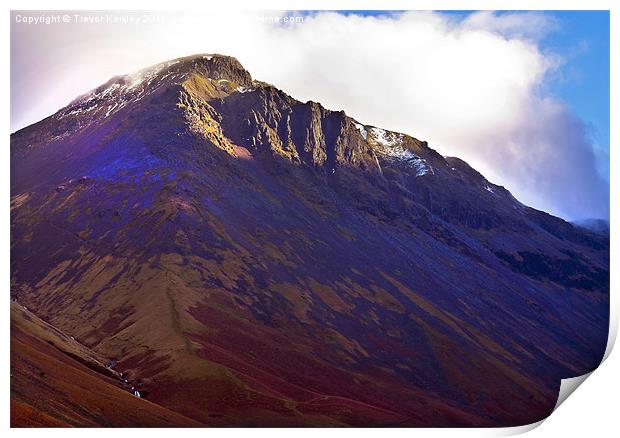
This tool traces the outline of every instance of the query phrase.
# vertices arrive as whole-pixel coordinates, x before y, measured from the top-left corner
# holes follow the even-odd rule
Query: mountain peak
[[[168,73],[187,74],[194,72],[198,72],[209,78],[216,79],[225,79],[234,80],[237,82],[251,83],[252,79],[250,74],[236,58],[231,56],[213,53],[214,54],[197,54],[176,58],[155,64],[130,74],[119,76],[120,77],[128,77],[143,76],[149,73],[164,71]]]
[[[199,54],[175,59],[167,62],[172,66],[177,66],[172,69],[175,71],[188,73],[193,72],[199,73],[208,78],[216,80],[227,80],[232,81],[242,86],[247,87],[252,86],[252,78],[250,74],[235,57],[218,54]]]
[[[132,73],[116,76],[92,91],[75,99],[69,106],[99,95],[107,96],[117,89],[124,91],[140,91],[144,92],[143,88],[157,88],[165,79],[167,83],[181,82],[186,79],[193,73],[213,80],[230,81],[244,87],[251,87],[253,82],[250,74],[235,57],[217,54],[197,54],[189,56],[178,58],[155,64]]]

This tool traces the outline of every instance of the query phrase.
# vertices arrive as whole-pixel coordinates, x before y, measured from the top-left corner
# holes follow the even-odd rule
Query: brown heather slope
[[[461,160],[444,157],[413,137],[360,124],[341,111],[331,111],[314,102],[301,103],[271,85],[254,80],[233,57],[200,55],[160,64],[133,75],[117,77],[48,118],[11,135],[12,297],[93,351],[114,360],[148,400],[206,424],[238,426],[330,425],[341,426],[504,426],[524,424],[544,418],[554,407],[561,379],[589,372],[598,365],[606,344],[609,302],[609,240],[517,202],[507,190],[491,183]]]
[[[94,427],[101,426],[124,427],[198,427],[202,424],[150,402],[134,396],[130,391],[129,385],[124,383],[116,371],[106,368],[103,358],[59,331],[16,303],[11,303],[11,427]]]

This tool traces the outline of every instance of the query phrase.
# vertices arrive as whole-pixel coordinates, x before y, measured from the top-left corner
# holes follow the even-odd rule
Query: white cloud
[[[467,29],[478,29],[500,34],[507,38],[516,38],[537,41],[552,32],[558,30],[560,26],[557,20],[551,16],[535,12],[507,13],[499,15],[491,11],[480,11],[469,15],[463,22],[461,26]]]
[[[541,52],[537,41],[558,24],[546,15],[535,13],[498,15],[488,12],[475,13],[462,20],[431,12],[409,12],[388,17],[365,17],[332,13],[317,13],[305,18],[304,24],[286,25],[265,24],[254,14],[240,16],[168,15],[162,24],[150,26],[80,27],[67,31],[42,27],[44,47],[55,44],[54,58],[42,62],[53,66],[61,52],[70,57],[70,65],[59,78],[46,77],[46,81],[65,79],[49,99],[58,106],[116,74],[131,71],[162,60],[199,52],[216,52],[235,55],[256,78],[272,83],[300,100],[316,100],[331,109],[343,109],[361,122],[407,133],[426,140],[441,153],[463,158],[493,181],[506,186],[524,203],[570,218],[608,215],[608,183],[598,177],[594,153],[585,127],[562,103],[538,94],[542,82],[559,64],[556,57]],[[31,88],[13,90],[19,94],[37,93]],[[42,89],[38,96],[51,94]]]

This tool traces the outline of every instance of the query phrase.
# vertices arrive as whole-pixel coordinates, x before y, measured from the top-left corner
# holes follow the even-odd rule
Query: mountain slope
[[[507,190],[491,183],[460,159],[445,158],[415,138],[358,123],[343,112],[330,111],[313,102],[301,103],[270,85],[254,80],[233,57],[200,55],[167,62],[128,76],[117,77],[48,118],[11,135],[12,294],[38,314],[100,354],[113,358],[143,387],[145,398],[202,422],[216,420],[227,425],[517,425],[539,420],[553,409],[561,378],[582,374],[597,366],[605,348],[608,323],[609,239],[520,204]]]
[[[131,393],[131,383],[125,383],[123,377],[98,355],[43,321],[16,303],[11,303],[11,427],[32,427],[105,426],[128,427],[139,425],[155,427],[192,426],[198,428],[201,424],[149,402],[140,399]]]

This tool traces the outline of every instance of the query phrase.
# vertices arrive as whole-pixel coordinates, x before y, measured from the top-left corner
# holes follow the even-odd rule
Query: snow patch
[[[108,109],[105,115],[105,117],[108,117],[114,110],[118,105],[118,103],[114,103],[114,105],[110,106],[108,106]]]
[[[398,134],[384,130],[379,128],[374,127],[370,129],[376,143],[385,146],[394,146],[402,142],[402,134]]]
[[[434,175],[433,167],[427,163],[426,160],[407,149],[403,145],[403,135],[391,132],[378,128],[372,127],[371,132],[376,147],[375,151],[387,159],[402,162],[414,168],[417,177],[429,174]]]
[[[62,116],[63,117],[89,112],[98,108],[98,104],[94,104],[86,108],[78,108],[67,113]]]
[[[180,62],[179,60],[178,60],[161,63],[156,65],[125,76],[125,79],[130,81],[130,83],[127,87],[128,91],[146,82],[148,86],[157,76],[163,70],[168,68]],[[171,74],[169,73],[161,79],[162,80]]]
[[[113,93],[116,89],[120,88],[120,84],[116,83],[114,83],[99,94],[100,97],[104,97]],[[95,97],[97,95],[94,95],[91,97]]]
[[[364,140],[367,140],[368,134],[368,133],[363,125],[356,122],[354,122],[355,127],[357,128]]]
[[[165,71],[181,61],[175,60],[158,64],[128,75],[120,76],[113,79],[111,84],[101,90],[97,89],[76,99],[58,115],[58,119],[74,116],[83,117],[87,112],[89,117],[95,116],[105,119],[131,102],[138,101],[147,95],[148,91],[154,89],[164,83],[178,78],[180,75]],[[89,124],[89,118],[85,122]],[[79,127],[83,127],[82,122]]]

